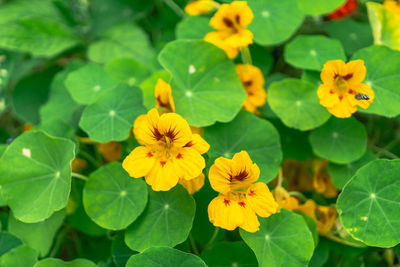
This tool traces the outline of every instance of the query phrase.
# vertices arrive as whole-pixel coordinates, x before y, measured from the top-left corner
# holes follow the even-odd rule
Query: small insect
[[[368,95],[364,94],[356,94],[355,97],[355,99],[360,100],[369,100],[370,98]]]

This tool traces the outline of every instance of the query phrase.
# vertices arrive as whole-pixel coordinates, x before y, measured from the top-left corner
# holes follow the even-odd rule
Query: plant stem
[[[392,159],[399,159],[399,157],[391,152],[383,148],[378,147],[374,145],[372,145],[371,148],[383,155]]]
[[[178,16],[183,17],[185,16],[185,12],[172,0],[163,0],[165,4],[171,8]]]
[[[52,258],[56,256],[56,254],[59,250],[63,240],[67,232],[67,229],[65,228],[63,228],[59,233],[56,240],[54,245],[49,255],[50,258]]]
[[[89,144],[94,144],[93,140],[89,139],[91,138],[85,137],[76,136],[76,138],[80,143]]]
[[[281,169],[280,167],[278,174],[277,187],[282,187],[283,177],[282,167]]]
[[[360,248],[360,247],[364,247],[363,245],[350,242],[333,235],[328,233],[329,234],[323,235],[326,237],[332,240],[333,241],[346,245],[353,247]]]
[[[200,254],[194,239],[191,233],[190,232],[189,237],[190,243],[193,251],[196,255],[200,255]]]
[[[300,192],[294,191],[290,191],[289,194],[291,196],[295,196],[299,198],[301,199],[299,200],[305,201],[303,202],[307,201],[307,198]]]
[[[217,237],[219,232],[219,228],[217,227],[216,227],[212,236],[208,242],[205,246],[205,248],[211,247],[215,241]]]
[[[244,47],[243,46],[240,50],[241,54],[241,56],[243,64],[250,64],[250,65],[252,64],[252,60],[250,51],[248,47],[248,46]]]
[[[99,167],[102,165],[88,153],[82,150],[81,151],[80,149],[79,154],[94,165],[94,166]]]
[[[88,180],[88,177],[84,175],[82,175],[78,173],[72,172],[72,177],[73,177],[86,181]]]

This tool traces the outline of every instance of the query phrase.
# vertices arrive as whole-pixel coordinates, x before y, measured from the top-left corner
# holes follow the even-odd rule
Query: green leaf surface
[[[26,223],[19,221],[12,216],[9,216],[8,227],[9,232],[17,237],[22,240],[25,244],[38,251],[39,256],[43,257],[47,255],[53,243],[54,238],[56,233],[62,224],[65,217],[65,209],[55,213],[49,218],[41,222],[35,223]]]
[[[236,70],[233,64],[222,50],[206,42],[198,40],[177,40],[166,45],[159,55],[159,60],[162,66],[172,74],[171,87],[177,113],[184,117],[190,125],[201,127],[211,125],[217,121],[222,122],[227,122],[232,120],[239,111],[246,97],[243,87],[239,80]],[[229,102],[225,99],[229,94]]]
[[[65,80],[65,85],[72,97],[77,103],[82,104],[90,104],[96,101],[100,96],[102,94],[107,91],[111,91],[113,89],[117,86],[118,82],[113,79],[102,67],[93,63],[90,63],[72,72],[70,72]]]
[[[151,69],[154,61],[155,61],[155,55],[147,37],[143,31],[135,25],[128,23],[124,23],[122,24],[114,25],[104,32],[101,39],[89,46],[88,55],[89,59],[98,63],[106,63],[114,58],[130,58]]]
[[[3,195],[14,214],[16,218],[24,222],[31,223],[42,221],[50,217],[53,212],[61,209],[66,206],[70,190],[71,178],[71,162],[74,157],[74,145],[71,141],[61,138],[54,138],[49,136],[42,132],[37,132],[31,131],[23,134],[14,140],[0,159],[0,183]]]
[[[70,62],[65,69],[55,75],[50,86],[49,98],[45,105],[40,108],[40,117],[42,122],[56,118],[63,120],[68,123],[70,122],[72,118],[74,113],[79,109],[80,105],[73,100],[70,94],[65,86],[64,82],[67,77],[69,73],[83,66],[85,64],[79,60],[75,60]]]
[[[265,120],[257,118],[255,115],[245,111],[241,111],[235,119],[229,123],[218,123],[210,127],[205,128],[203,137],[210,145],[210,149],[209,154],[212,159],[212,161],[221,156],[231,158],[237,153],[243,150],[247,151],[252,159],[260,168],[260,181],[266,183],[275,178],[278,172],[282,158],[282,151],[281,151],[279,134],[272,124]]]
[[[194,267],[205,267],[207,266],[202,259],[195,255],[183,252],[179,250],[167,247],[153,247],[155,248],[150,248],[139,254],[131,256],[131,257],[127,263],[126,267],[133,267],[137,266],[146,267],[156,266],[165,267],[183,267],[187,266]]]
[[[387,46],[393,49],[400,50],[400,17],[396,13],[389,9],[378,3],[369,2],[366,4],[367,8],[369,21],[371,26],[374,39],[374,44],[379,44]]]
[[[129,85],[130,86],[139,86],[142,81],[150,74],[147,69],[143,67],[143,65],[132,59],[128,58],[116,58],[109,61],[105,66],[105,70],[109,73],[111,77],[118,81]]]
[[[179,39],[200,39],[202,40],[208,32],[215,31],[209,24],[209,18],[201,16],[187,16],[187,17],[183,19],[180,23],[177,24],[176,31],[176,38]]]
[[[302,35],[297,37],[287,45],[285,47],[284,55],[286,63],[287,62],[296,68],[314,70],[319,71],[327,61],[340,59],[345,61],[346,59],[345,53],[341,44],[338,40],[332,39],[326,37],[321,35],[317,35],[311,36]]]
[[[83,193],[83,203],[86,211],[90,218],[99,225],[104,228],[114,230],[123,229],[133,222],[143,211],[147,202],[147,187],[145,182],[141,179],[132,179],[122,167],[120,163],[114,162],[102,167],[98,169],[89,176],[89,180],[86,182]]]
[[[337,207],[344,229],[354,238],[361,241],[369,246],[384,247],[392,247],[400,243],[400,213],[398,212],[400,208],[400,182],[399,178],[400,168],[400,160],[375,160],[360,168],[352,178],[345,186],[337,201]]]
[[[73,31],[62,24],[49,20],[44,17],[39,18],[27,18],[5,24],[1,24],[0,31],[0,47],[2,48],[31,53],[34,56],[52,57],[60,53],[65,50],[73,47],[79,43],[79,39],[75,35]]]
[[[346,164],[361,158],[366,151],[367,143],[367,133],[364,125],[353,117],[347,119],[343,119],[332,117],[327,123],[312,132],[310,136],[310,142],[314,152],[318,156],[322,158],[327,159],[332,162],[340,164]]]
[[[315,249],[312,257],[309,263],[309,267],[323,267],[328,262],[330,249],[329,243],[324,239],[321,238],[317,245]]]
[[[64,261],[60,259],[51,258],[47,258],[38,262],[33,266],[36,267],[97,267],[97,265],[91,261],[86,259],[76,259],[72,261]]]
[[[52,78],[57,68],[50,68],[36,74],[27,77],[19,81],[14,89],[12,93],[13,106],[15,110],[16,115],[24,121],[28,122],[32,124],[38,124],[40,120],[39,114],[39,110],[42,105],[47,101],[49,91],[49,87]]]
[[[339,40],[342,44],[347,54],[351,55],[360,49],[368,46],[372,45],[373,41],[371,29],[370,25],[368,23],[358,22],[354,20],[350,19],[343,19],[345,20],[333,21],[327,25],[326,30],[331,37]]]
[[[38,256],[38,252],[35,250],[26,245],[23,245],[13,249],[0,257],[0,266],[9,267],[33,267],[34,265],[37,261]]]
[[[307,0],[302,0],[298,2],[301,9],[304,14],[309,15],[318,16],[316,15],[321,15],[329,13],[333,11],[345,3],[346,3],[347,0],[325,0],[321,1]]]
[[[201,255],[202,258],[209,267],[233,266],[240,267],[258,267],[257,260],[252,250],[243,242],[220,242],[213,245],[213,247],[204,250]]]
[[[120,85],[112,91],[105,92],[97,101],[86,107],[82,115],[79,125],[89,136],[94,141],[104,143],[110,141],[121,141],[127,139],[130,131],[136,118],[141,114],[145,113],[145,108],[142,103],[142,94],[140,89],[136,87],[130,87],[126,85]]]
[[[302,24],[304,17],[303,13],[300,8],[297,0],[283,0],[279,1],[273,0],[252,0],[247,2],[254,14],[254,18],[248,28],[253,32],[255,42],[261,45],[272,45],[282,43],[290,38]]]
[[[127,262],[132,255],[137,254],[137,252],[133,251],[125,244],[124,237],[124,233],[122,232],[118,234],[116,238],[112,240],[111,251],[111,253],[113,261],[117,267],[125,267]]]
[[[272,83],[268,90],[268,101],[271,108],[286,126],[301,130],[309,130],[317,127],[329,120],[330,114],[323,106],[319,104],[319,100],[317,94],[317,90],[316,86],[308,82],[294,79],[286,79],[281,81]]]
[[[356,172],[357,170],[369,162],[375,160],[376,156],[372,153],[370,152],[366,152],[360,159],[350,163],[344,164],[337,164],[330,162],[328,165],[328,171],[331,177],[332,181],[336,188],[341,189],[344,187],[344,186],[351,178]]]
[[[257,258],[260,267],[271,266],[271,267],[280,266],[285,266],[289,267],[296,266],[307,266],[308,263],[312,256],[314,248],[314,243],[312,235],[308,228],[308,227],[301,215],[296,214],[283,209],[281,211],[267,218],[260,218],[260,230],[254,233],[249,233],[241,229],[240,230],[240,234],[244,241],[254,252]]]
[[[148,248],[155,246],[170,246],[172,247],[185,241],[188,236],[191,229],[195,212],[195,201],[182,186],[178,185],[169,191],[163,192],[159,192],[149,191],[149,199],[147,207],[140,217],[129,227],[125,233],[125,241],[129,247],[133,250],[141,252]]]
[[[365,65],[367,69],[367,74],[364,82],[369,85],[370,85],[375,95],[375,99],[368,109],[359,109],[363,112],[376,114],[388,117],[393,117],[400,114],[400,73],[397,68],[400,64],[400,51],[395,51],[383,46],[372,46],[367,48],[360,50],[353,55],[352,60],[357,59],[361,59],[365,61]]]
[[[15,236],[8,232],[0,232],[0,257],[4,254],[11,250],[21,245],[22,245],[22,241]]]

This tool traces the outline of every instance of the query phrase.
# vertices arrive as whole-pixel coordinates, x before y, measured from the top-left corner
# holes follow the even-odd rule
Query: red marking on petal
[[[354,94],[355,92],[351,89],[347,92],[350,94]]]
[[[183,147],[189,147],[193,146],[193,142],[191,141],[190,141]]]
[[[178,159],[182,159],[183,157],[181,153],[180,153],[175,157]]]
[[[334,94],[334,91],[332,90],[330,90],[330,94]]]
[[[251,191],[247,194],[250,196],[255,196],[256,195],[254,191],[253,190],[249,190]]]
[[[245,202],[241,202],[243,201],[237,203],[242,207],[245,207],[246,206]]]
[[[161,166],[164,167],[166,163],[166,161],[160,161]]]
[[[225,206],[229,205],[230,204],[230,200],[224,199],[224,202]]]
[[[339,100],[342,101],[343,100],[343,96],[339,96]]]
[[[151,157],[153,157],[153,154],[150,152],[148,152],[146,156],[150,158]]]

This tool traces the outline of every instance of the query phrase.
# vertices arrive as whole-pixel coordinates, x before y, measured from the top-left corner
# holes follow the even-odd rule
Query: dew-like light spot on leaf
[[[27,148],[23,148],[22,150],[22,154],[26,157],[31,158],[31,150]]]
[[[263,12],[261,13],[264,18],[269,18],[270,16],[270,12],[267,10],[263,10],[265,11],[261,11]]]
[[[189,65],[189,69],[188,70],[190,74],[192,74],[196,72],[196,67],[195,69],[194,65]]]

